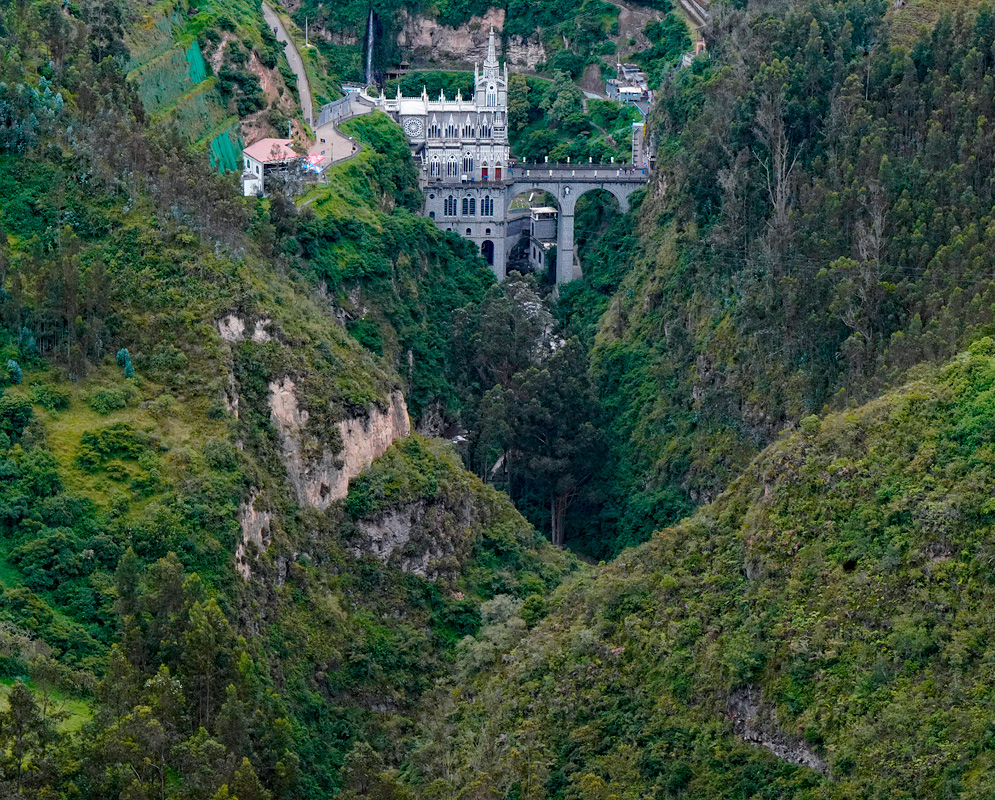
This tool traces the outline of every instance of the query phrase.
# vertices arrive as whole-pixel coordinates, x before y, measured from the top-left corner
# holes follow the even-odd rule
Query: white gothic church
[[[474,69],[474,95],[464,99],[460,93],[450,100],[442,92],[437,100],[431,100],[424,88],[421,97],[402,97],[399,87],[396,98],[380,97],[376,104],[401,125],[409,141],[412,153],[421,166],[421,184],[426,198],[425,213],[441,228],[451,230],[474,242],[490,264],[503,264],[506,232],[504,194],[500,189],[510,178],[507,111],[508,69],[500,67],[496,55],[494,29],[489,34],[488,51],[482,72]]]

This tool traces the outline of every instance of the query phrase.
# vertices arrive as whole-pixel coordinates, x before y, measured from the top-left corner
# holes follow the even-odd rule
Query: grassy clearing
[[[886,14],[892,44],[909,45],[917,38],[932,29],[943,13],[954,13],[976,9],[983,4],[979,0],[907,0],[901,9],[891,4]]]
[[[54,378],[48,371],[37,371],[26,374],[24,384],[8,389],[9,395],[32,400],[35,414],[44,423],[48,449],[60,464],[62,481],[70,493],[90,497],[102,510],[109,510],[117,497],[128,496],[130,509],[129,516],[138,520],[156,495],[143,498],[127,490],[127,485],[109,478],[103,471],[87,472],[77,466],[81,436],[88,431],[99,430],[115,423],[125,423],[136,430],[150,432],[161,442],[166,472],[180,473],[187,453],[200,450],[204,442],[224,435],[224,424],[209,421],[202,402],[175,399],[174,403],[160,399],[172,396],[165,388],[140,377],[131,384],[137,388],[136,396],[127,407],[102,415],[90,406],[90,398],[99,391],[116,389],[126,384],[117,365],[105,364],[77,383],[61,383],[59,388],[69,394],[69,407],[64,410],[48,410],[34,401],[31,384],[42,384]],[[10,577],[16,584],[17,571],[3,564],[0,568],[0,581]],[[122,466],[133,479],[140,471],[138,465],[126,463]],[[153,413],[158,408],[170,408],[168,413]],[[12,570],[8,576],[4,576],[4,568]]]
[[[91,701],[68,695],[54,688],[48,694],[48,713],[59,713],[67,716],[56,725],[59,731],[65,733],[73,733],[78,731],[94,716]],[[11,679],[0,679],[0,713],[9,710],[8,698],[15,681]],[[46,701],[39,688],[34,683],[29,681],[26,685],[36,694],[36,701],[41,705]]]
[[[327,185],[318,186],[302,198],[301,205],[307,203],[319,218],[351,216],[358,221],[380,228],[380,222],[374,210],[369,204],[369,179],[366,172],[369,167],[371,155],[368,149],[364,149],[347,161],[332,166],[326,171]]]

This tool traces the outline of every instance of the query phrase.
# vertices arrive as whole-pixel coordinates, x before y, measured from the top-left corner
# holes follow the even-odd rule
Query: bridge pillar
[[[558,217],[556,279],[557,284],[568,282],[574,280],[574,223],[573,204],[562,203]]]
[[[507,275],[506,231],[503,223],[499,228],[499,233],[493,239],[493,262],[491,266],[493,273],[498,281],[502,281]]]

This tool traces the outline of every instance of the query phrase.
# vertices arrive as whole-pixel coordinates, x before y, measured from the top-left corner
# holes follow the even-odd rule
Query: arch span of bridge
[[[555,197],[558,205],[556,283],[574,280],[574,216],[577,200],[589,191],[604,190],[615,197],[622,212],[628,211],[630,195],[648,182],[648,171],[626,165],[570,165],[522,164],[513,169],[504,193],[504,212],[507,219],[512,199],[521,194],[534,191],[544,191]],[[500,272],[495,263],[494,270],[499,280],[506,275],[506,264],[502,264]]]
[[[426,199],[425,213],[442,229],[450,230],[475,243],[488,260],[496,277],[500,280],[506,277],[509,230],[512,202],[517,196],[535,191],[543,191],[555,197],[558,205],[556,283],[574,280],[574,216],[577,200],[586,193],[597,190],[607,191],[616,198],[622,211],[628,211],[630,195],[649,181],[649,169],[613,164],[516,164],[498,181],[468,181],[433,177],[422,170],[421,187]],[[485,197],[489,214],[483,213]]]

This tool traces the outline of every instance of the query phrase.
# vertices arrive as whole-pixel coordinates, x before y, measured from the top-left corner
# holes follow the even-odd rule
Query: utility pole
[[[306,40],[305,47],[309,47],[308,40],[308,19],[306,15],[305,20],[305,36]]]

